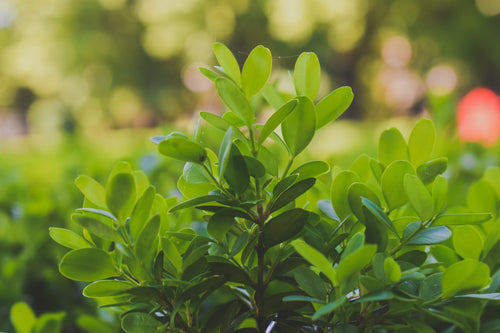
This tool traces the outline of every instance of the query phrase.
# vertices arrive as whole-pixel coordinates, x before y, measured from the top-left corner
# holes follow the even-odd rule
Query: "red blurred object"
[[[464,96],[459,103],[458,107],[457,116],[458,133],[461,140],[466,141],[483,143],[486,146],[491,146],[500,136],[500,97],[488,88],[480,87],[474,89]]]

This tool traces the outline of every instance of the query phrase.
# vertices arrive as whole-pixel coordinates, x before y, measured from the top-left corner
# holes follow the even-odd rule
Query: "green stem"
[[[226,189],[222,186],[222,185],[212,173],[210,169],[208,168],[206,164],[201,164],[204,169],[207,173],[216,186],[229,197],[233,199],[235,199],[235,197]]]
[[[289,161],[281,178],[282,178],[286,177],[288,172],[290,168],[293,163],[294,159],[292,156]]]

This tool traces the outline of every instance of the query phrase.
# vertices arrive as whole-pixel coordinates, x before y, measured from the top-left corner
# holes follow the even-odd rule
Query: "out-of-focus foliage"
[[[220,107],[213,98],[209,82],[198,73],[198,65],[214,63],[210,49],[213,41],[224,41],[235,54],[240,64],[255,44],[264,44],[275,53],[274,68],[282,68],[273,79],[288,78],[288,71],[303,49],[315,50],[323,67],[323,93],[333,86],[352,85],[358,100],[347,117],[400,115],[427,109],[430,104],[423,102],[428,94],[461,93],[477,84],[498,88],[500,45],[493,42],[500,27],[498,0],[431,1],[392,0],[382,1],[354,0],[280,0],[252,1],[248,0],[188,1],[143,0],[139,1],[109,0],[70,1],[66,0],[0,0],[0,98],[1,136],[27,132],[46,132],[60,129],[93,131],[104,128],[152,126],[166,120],[180,119],[200,108],[220,111]],[[283,90],[291,88],[284,83]]]

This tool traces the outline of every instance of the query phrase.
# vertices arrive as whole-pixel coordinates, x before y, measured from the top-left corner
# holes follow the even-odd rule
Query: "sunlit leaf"
[[[434,204],[431,195],[425,186],[417,176],[409,174],[404,175],[404,187],[410,203],[413,208],[420,218],[424,221],[430,220],[434,213]]]
[[[345,112],[352,102],[354,96],[351,87],[346,86],[338,88],[333,91],[328,95],[321,100],[316,106],[316,128],[318,129],[324,126],[338,118],[344,112]]]
[[[10,311],[10,316],[11,322],[16,330],[17,333],[31,333],[34,326],[36,322],[36,317],[33,311],[29,306],[29,305],[23,302],[18,302],[13,304]]]
[[[396,160],[408,160],[408,148],[405,140],[399,130],[395,128],[391,128],[382,132],[379,139],[378,150],[378,158],[380,163],[385,167],[386,167],[392,162]]]
[[[254,111],[243,91],[232,82],[225,78],[221,77],[217,78],[215,82],[217,91],[222,100],[227,107],[236,114],[244,122],[246,126],[251,126],[254,121]]]
[[[448,161],[447,157],[443,157],[435,159],[422,163],[417,169],[417,174],[424,184],[428,184],[434,181],[435,178],[446,170]]]
[[[266,122],[259,135],[258,140],[258,144],[262,144],[265,140],[285,119],[294,109],[297,105],[298,102],[297,99],[292,99],[284,104],[275,112],[271,116]]]
[[[270,50],[260,45],[252,50],[246,60],[243,67],[241,76],[242,88],[248,98],[250,98],[261,90],[270,76],[272,64],[272,58]]]
[[[197,143],[181,137],[174,136],[160,142],[158,146],[158,149],[160,153],[166,156],[177,159],[182,161],[195,163],[200,164],[204,162],[207,157],[207,154],[204,148]]]
[[[227,76],[233,80],[237,85],[241,86],[241,75],[240,68],[233,54],[224,44],[220,43],[213,43],[213,49],[217,60]]]
[[[96,281],[90,284],[84,288],[83,293],[84,296],[92,298],[101,297],[105,297],[114,296],[126,293],[127,290],[135,286],[135,285],[131,283],[126,281],[112,280],[99,280],[101,281]]]
[[[458,213],[456,214],[443,214],[437,217],[433,224],[434,226],[443,225],[457,225],[478,224],[490,220],[492,216],[490,213]]]
[[[446,268],[442,277],[442,298],[447,298],[462,292],[470,292],[476,291],[485,287],[491,282],[490,275],[490,269],[486,264],[473,259],[465,259],[454,264]]]
[[[87,200],[98,206],[103,208],[106,207],[106,192],[103,186],[95,180],[89,176],[81,175],[76,178],[75,183],[80,190],[85,196]]]
[[[398,160],[390,163],[383,172],[381,179],[381,185],[384,196],[388,205],[391,210],[399,207],[408,202],[408,198],[404,186],[403,179],[406,174],[416,174],[412,165],[407,161]]]
[[[297,180],[301,180],[306,178],[315,177],[327,173],[330,169],[329,164],[323,161],[310,161],[301,165],[291,172],[291,174],[298,174],[299,176]]]
[[[432,152],[434,147],[434,143],[436,134],[434,125],[432,121],[428,119],[423,118],[416,124],[411,133],[408,142],[408,148],[410,160],[413,165],[417,166],[428,160]]]
[[[131,312],[124,315],[122,319],[121,326],[123,330],[127,333],[156,333],[163,324],[150,315],[146,313],[140,312]]]
[[[297,239],[291,242],[296,251],[305,259],[320,271],[327,276],[329,280],[334,284],[332,285],[338,286],[338,282],[335,271],[332,265],[324,255],[320,252],[309,245],[304,241],[300,239]]]
[[[62,259],[59,265],[59,270],[61,274],[70,279],[80,281],[92,281],[104,279],[115,276],[118,274],[111,257],[107,252],[96,248],[87,248],[83,249],[79,249],[68,252]]]
[[[52,239],[56,242],[63,246],[73,249],[88,248],[93,246],[89,242],[79,235],[72,231],[67,229],[62,228],[50,227],[49,230],[49,234]]]
[[[483,249],[484,241],[482,235],[479,230],[475,226],[469,225],[458,225],[453,230],[453,236],[452,240],[454,249],[462,258],[479,259]]]
[[[302,96],[298,96],[297,99],[298,103],[294,109],[282,123],[281,128],[284,140],[291,152],[293,157],[297,156],[301,152],[306,148],[312,139],[315,133],[316,120],[315,107],[312,101],[308,97]]]
[[[315,100],[319,90],[321,70],[319,61],[315,53],[311,52],[303,52],[299,57],[296,62],[294,70],[294,74],[293,79],[295,88],[297,95],[301,95],[309,97],[313,101]]]

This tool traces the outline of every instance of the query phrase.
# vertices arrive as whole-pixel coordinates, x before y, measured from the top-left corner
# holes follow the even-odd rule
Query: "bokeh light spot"
[[[455,89],[457,85],[457,75],[455,71],[451,66],[445,65],[440,65],[432,68],[428,73],[425,80],[428,89],[434,93],[443,95],[449,93]]]

